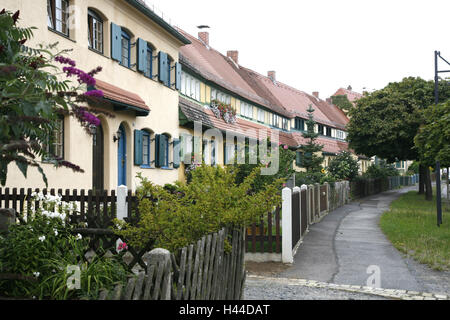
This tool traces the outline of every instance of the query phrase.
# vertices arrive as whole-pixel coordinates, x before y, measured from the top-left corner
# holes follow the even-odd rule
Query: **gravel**
[[[279,282],[256,279],[247,279],[246,282],[244,292],[244,300],[387,300],[386,298],[378,296],[361,293],[357,293],[349,292],[327,288],[313,288],[300,285],[292,285]]]

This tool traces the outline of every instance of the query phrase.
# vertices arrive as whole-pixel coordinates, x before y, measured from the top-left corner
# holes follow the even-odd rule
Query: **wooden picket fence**
[[[112,291],[104,290],[100,293],[100,300],[238,300],[242,299],[245,280],[244,256],[245,252],[244,230],[231,230],[225,228],[216,233],[205,236],[196,243],[183,248],[175,253],[171,253],[164,259],[149,260],[146,271],[140,271],[137,276],[129,278],[127,284],[118,284]],[[231,250],[227,250],[227,241],[231,246]]]

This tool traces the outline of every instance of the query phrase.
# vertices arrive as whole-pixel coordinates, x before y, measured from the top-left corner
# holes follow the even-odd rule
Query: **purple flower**
[[[64,67],[62,72],[65,72],[67,77],[72,77],[70,76],[76,75],[80,84],[83,83],[87,84],[89,86],[95,86],[96,82],[94,78],[88,74],[81,70],[73,67]]]
[[[56,58],[55,56],[55,61],[56,61],[62,64],[67,64],[73,67],[77,66],[76,65],[75,61],[72,60],[68,58],[61,56],[57,56]]]
[[[101,98],[104,96],[103,93],[103,91],[99,90],[90,90],[92,91],[88,91],[83,94],[86,96]]]

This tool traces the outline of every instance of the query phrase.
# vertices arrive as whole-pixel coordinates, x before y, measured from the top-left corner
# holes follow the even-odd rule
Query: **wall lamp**
[[[121,135],[122,133],[120,130],[116,132],[113,137],[113,141],[115,142],[120,140],[121,139]]]

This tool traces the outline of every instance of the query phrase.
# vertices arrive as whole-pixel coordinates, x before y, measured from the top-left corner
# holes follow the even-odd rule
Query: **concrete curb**
[[[350,292],[374,295],[385,297],[390,299],[403,300],[450,300],[450,295],[427,293],[414,291],[391,289],[367,287],[368,286],[346,285],[323,282],[312,280],[301,279],[268,277],[253,275],[247,275],[246,280],[261,280],[283,284],[294,285],[317,288],[325,288],[335,290],[340,290]]]

